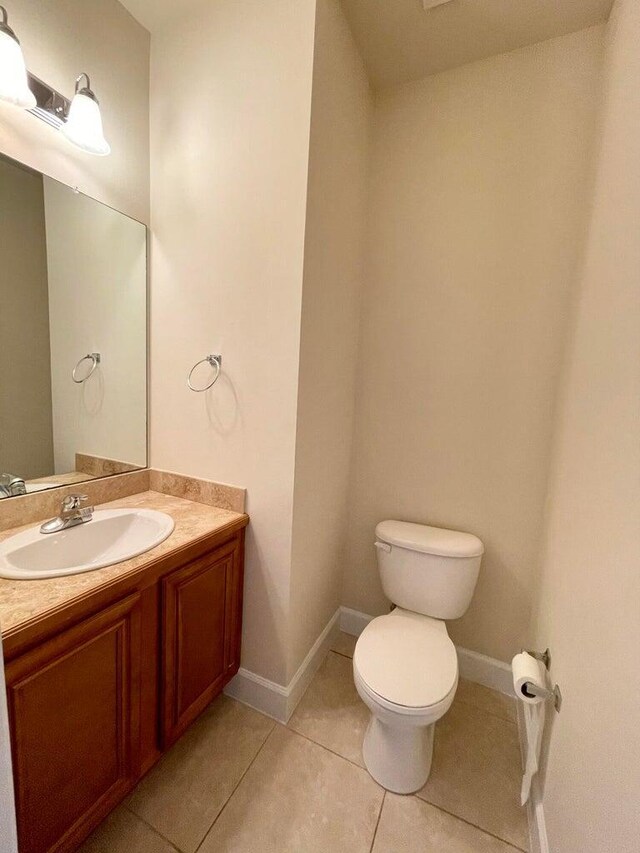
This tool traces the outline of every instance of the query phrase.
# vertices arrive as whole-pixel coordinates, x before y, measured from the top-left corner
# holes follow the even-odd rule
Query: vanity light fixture
[[[8,16],[5,7],[0,5],[0,99],[19,107],[29,109],[36,107],[36,99],[29,87],[26,67],[19,40],[8,24]]]
[[[89,76],[83,72],[76,80],[75,94],[70,106],[66,121],[61,127],[61,131],[67,140],[86,152],[101,156],[109,155],[111,149],[104,136],[101,115],[97,98],[91,89]],[[83,78],[87,81],[85,86],[80,86]]]
[[[100,156],[107,156],[112,151],[104,136],[101,114],[97,98],[91,88],[89,76],[84,72],[77,78],[74,97],[71,102],[51,87],[28,72],[18,38],[8,24],[8,15],[5,7],[0,4],[0,99],[27,110],[56,129],[60,129],[65,138],[83,151]]]

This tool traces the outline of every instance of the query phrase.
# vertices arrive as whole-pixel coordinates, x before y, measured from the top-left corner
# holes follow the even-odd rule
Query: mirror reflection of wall
[[[0,498],[147,466],[147,315],[146,226],[57,182],[0,157]],[[89,353],[100,353],[100,362],[85,382],[73,382],[72,370]],[[76,376],[81,379],[88,375],[94,363],[88,358],[79,365]]]
[[[54,472],[47,266],[43,176],[16,167],[10,162],[0,159],[0,210],[2,215],[0,235],[0,472],[19,473],[25,479],[40,478]]]

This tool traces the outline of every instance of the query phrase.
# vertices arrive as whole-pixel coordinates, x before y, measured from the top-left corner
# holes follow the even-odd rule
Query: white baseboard
[[[340,607],[340,630],[343,632],[353,636],[359,636],[367,625],[375,617],[346,607]]]
[[[227,685],[224,689],[225,694],[281,722],[287,722],[287,688],[241,667],[236,675]]]
[[[530,795],[527,805],[527,812],[530,842],[529,849],[531,853],[550,853],[550,849],[548,839],[545,820],[543,802],[538,779],[535,775],[532,781]],[[528,748],[529,728],[526,723],[525,712],[525,707],[522,702],[518,702],[518,727],[523,765],[525,765]]]
[[[476,652],[457,646],[457,651],[460,675],[464,678],[513,697],[513,686],[511,668],[509,664]],[[342,606],[340,616],[340,630],[354,636],[359,636],[367,625],[374,617],[370,615]]]
[[[339,632],[340,608],[338,608],[329,622],[324,629],[303,661],[287,687],[287,707],[286,711],[288,720],[320,666],[323,662]]]
[[[339,630],[340,609],[338,609],[323,630],[288,685],[284,686],[264,678],[244,668],[240,668],[239,672],[225,688],[226,694],[283,723],[287,722],[315,674],[325,658]]]
[[[474,651],[458,646],[456,648],[458,659],[460,676],[466,679],[515,698],[511,666],[506,663]]]
[[[373,616],[345,607],[340,607],[333,616],[320,635],[288,685],[284,686],[268,680],[242,667],[236,676],[225,688],[225,693],[281,722],[287,722],[303,694],[328,652],[338,630],[354,636],[360,635]],[[460,676],[506,694],[513,695],[511,670],[509,665],[479,653],[457,647]]]

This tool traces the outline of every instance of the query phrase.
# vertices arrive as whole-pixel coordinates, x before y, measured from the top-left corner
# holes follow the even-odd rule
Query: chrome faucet
[[[41,533],[46,534],[58,532],[87,522],[91,520],[93,516],[94,506],[84,506],[89,500],[88,496],[84,495],[71,494],[63,498],[60,511],[59,516],[49,520],[43,523],[40,528]]]
[[[6,473],[2,473],[0,476],[0,498],[24,495],[27,493],[24,479],[16,475]]]

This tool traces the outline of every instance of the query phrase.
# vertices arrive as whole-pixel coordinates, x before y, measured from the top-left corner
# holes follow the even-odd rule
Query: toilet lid
[[[414,708],[423,708],[438,704],[456,687],[458,671],[456,650],[442,621],[396,608],[391,614],[374,619],[365,629],[357,641],[354,656],[354,665],[362,679],[370,689],[387,701],[402,706]]]

